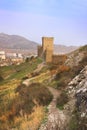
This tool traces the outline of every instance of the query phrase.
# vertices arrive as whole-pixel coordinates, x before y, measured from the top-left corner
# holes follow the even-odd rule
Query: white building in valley
[[[5,51],[0,51],[0,58],[1,60],[5,60],[6,58]]]

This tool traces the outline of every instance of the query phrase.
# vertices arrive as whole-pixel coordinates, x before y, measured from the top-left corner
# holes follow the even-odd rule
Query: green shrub
[[[66,93],[67,92],[62,92],[60,96],[60,97],[57,98],[57,106],[59,109],[63,109],[63,107],[68,101],[68,97]]]
[[[67,85],[75,76],[79,74],[82,69],[83,69],[86,64],[87,66],[87,56],[86,56],[81,60],[83,61],[80,61],[78,65],[73,67],[74,68],[70,68],[67,72],[67,70],[63,70],[61,73],[61,71],[57,73],[55,79],[57,82],[57,87],[55,87],[59,89],[60,87],[61,89],[67,86]]]
[[[2,76],[0,76],[0,81],[3,81],[4,80]]]
[[[87,45],[83,46],[78,50],[81,51],[86,51],[87,53]]]
[[[59,89],[60,87],[60,89],[65,88],[71,79],[71,75],[72,75],[70,71],[62,71],[64,72],[57,73],[55,80],[57,81],[57,87],[55,88]]]
[[[87,118],[86,117],[82,118],[77,110],[74,110],[72,114],[73,114],[71,118],[68,126],[69,126],[69,130],[87,130],[87,125],[86,127],[87,122]]]
[[[86,55],[85,53],[83,58],[79,63],[82,68],[83,67],[86,65],[87,65],[87,54]]]

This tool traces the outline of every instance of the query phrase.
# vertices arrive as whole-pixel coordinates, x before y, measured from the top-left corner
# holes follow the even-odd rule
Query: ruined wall
[[[42,56],[42,52],[43,52],[42,46],[39,45],[38,48],[38,57],[41,57]]]
[[[59,64],[60,65],[64,63],[67,58],[67,56],[65,55],[53,55],[52,58],[52,63],[55,64]]]

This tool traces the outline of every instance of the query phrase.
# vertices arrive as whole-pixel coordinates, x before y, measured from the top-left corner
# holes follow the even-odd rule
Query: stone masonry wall
[[[42,37],[42,46],[43,50],[52,50],[53,52],[53,39],[54,41],[53,37]]]
[[[53,39],[54,41],[53,37],[42,37],[42,47],[45,54],[43,55],[45,55],[45,59],[47,63],[52,62],[53,48]]]
[[[41,57],[43,50],[42,51],[42,46],[39,45],[38,48],[38,57]]]
[[[67,58],[67,56],[65,55],[53,55],[52,58],[52,63],[55,64],[60,64],[64,63]]]
[[[45,60],[46,58],[46,63],[51,63],[52,62],[52,58],[53,52],[54,51],[48,50],[46,52],[46,56]]]

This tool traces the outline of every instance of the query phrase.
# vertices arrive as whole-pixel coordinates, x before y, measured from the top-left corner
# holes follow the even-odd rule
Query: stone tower
[[[47,63],[48,63],[52,62],[53,48],[53,44],[54,38],[52,37],[42,37],[42,49],[44,54],[44,58],[46,62]]]
[[[51,63],[52,62],[53,50],[53,44],[54,38],[52,37],[42,37],[42,46],[38,46],[38,56],[42,58],[46,63]]]

